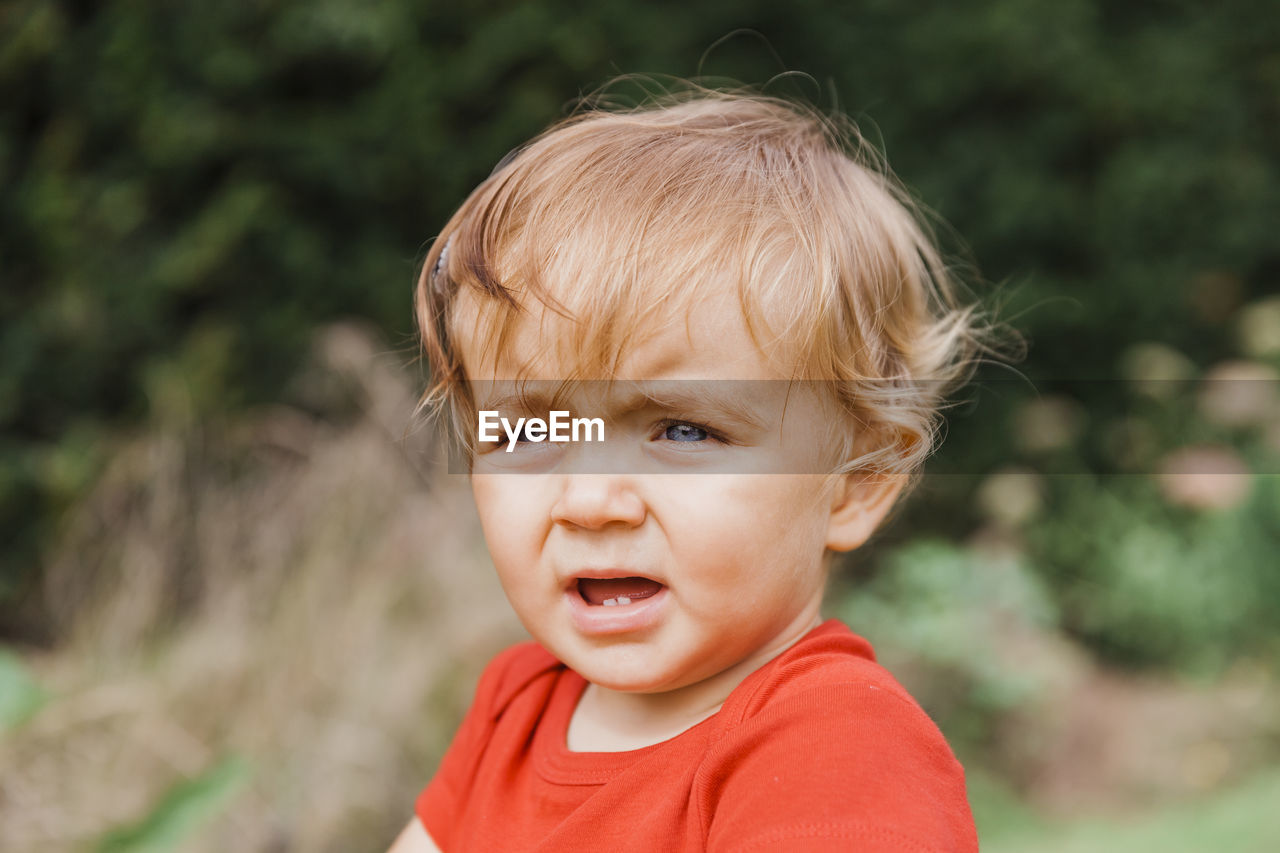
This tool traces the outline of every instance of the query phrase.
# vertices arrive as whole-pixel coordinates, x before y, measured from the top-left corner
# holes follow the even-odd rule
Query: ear
[[[859,472],[841,475],[833,490],[832,507],[827,529],[826,548],[835,551],[850,551],[864,544],[888,514],[907,482],[907,474],[871,474]]]

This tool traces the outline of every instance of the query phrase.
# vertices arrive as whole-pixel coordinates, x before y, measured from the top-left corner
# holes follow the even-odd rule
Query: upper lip
[[[570,588],[575,587],[580,579],[611,579],[631,577],[639,577],[654,581],[665,586],[666,584],[664,579],[655,575],[624,568],[596,568],[580,570],[574,573],[566,582],[566,587]]]

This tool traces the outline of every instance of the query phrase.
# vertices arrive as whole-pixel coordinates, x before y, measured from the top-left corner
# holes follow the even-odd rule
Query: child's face
[[[783,421],[763,415],[755,428],[727,425],[733,444],[717,442],[700,429],[674,423],[683,412],[629,407],[596,397],[589,412],[572,403],[576,414],[607,414],[611,440],[652,463],[644,472],[586,473],[568,451],[530,444],[480,453],[472,469],[473,490],[488,546],[505,592],[529,633],[587,681],[617,691],[663,693],[698,683],[797,639],[817,623],[824,586],[826,548],[851,548],[868,535],[880,517],[851,511],[844,479],[794,472],[825,470],[830,415],[816,392],[801,389],[789,397]],[[640,380],[787,380],[752,343],[735,300],[701,302],[687,321],[644,341],[628,354],[619,375]],[[536,314],[525,319],[498,362],[482,359],[472,341],[461,341],[463,359],[470,377],[506,379],[546,358],[548,340]],[[625,582],[601,583],[598,578],[644,577],[655,583],[637,585],[629,603],[602,604],[603,599],[625,597]],[[694,423],[714,429],[714,404],[704,400]],[[530,453],[532,473],[505,473],[521,453]],[[483,409],[487,383],[476,382],[477,405]],[[798,462],[795,453],[809,453],[813,459]]]

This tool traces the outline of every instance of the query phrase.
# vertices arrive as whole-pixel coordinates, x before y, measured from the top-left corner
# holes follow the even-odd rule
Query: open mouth
[[[580,578],[577,582],[577,592],[588,605],[609,607],[626,606],[657,594],[664,588],[663,584],[647,578],[636,576],[615,578]]]

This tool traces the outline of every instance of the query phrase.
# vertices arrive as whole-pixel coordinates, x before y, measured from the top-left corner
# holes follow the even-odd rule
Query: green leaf
[[[20,725],[36,713],[48,699],[48,695],[39,685],[16,655],[4,649],[0,649],[0,735]]]
[[[196,778],[181,782],[170,789],[148,815],[136,823],[110,831],[101,840],[96,849],[100,853],[159,853],[178,849],[179,844],[194,834],[201,826],[223,810],[246,785],[252,776],[251,768],[244,759],[234,755],[227,757]]]

